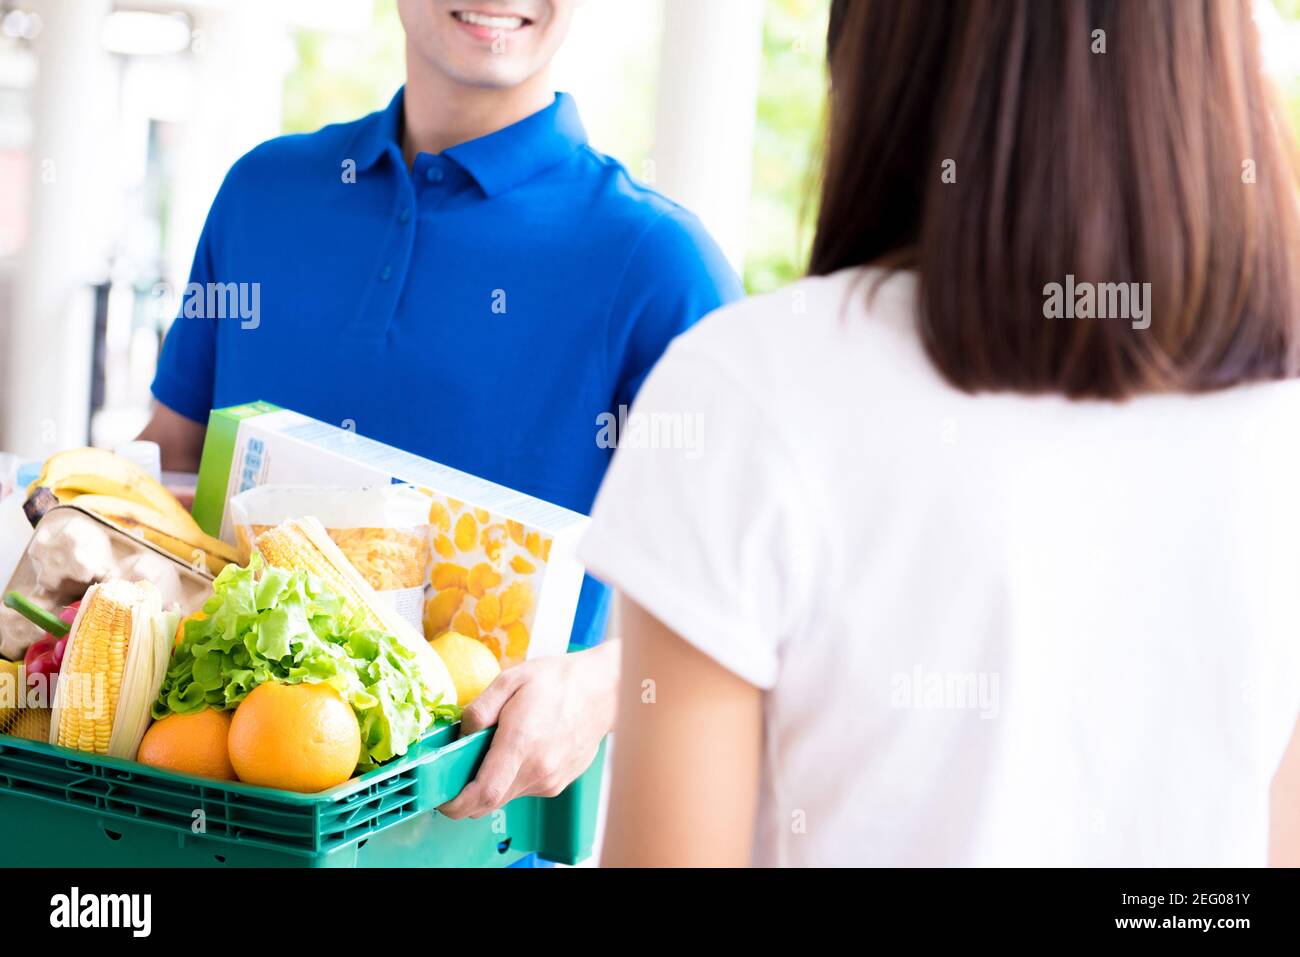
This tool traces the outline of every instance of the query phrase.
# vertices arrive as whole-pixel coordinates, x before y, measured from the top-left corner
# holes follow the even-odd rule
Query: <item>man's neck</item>
[[[408,49],[402,140],[403,155],[409,168],[418,152],[439,153],[453,146],[494,132],[521,120],[549,106],[555,100],[548,70],[543,70],[520,85],[507,89],[468,86],[456,83]]]

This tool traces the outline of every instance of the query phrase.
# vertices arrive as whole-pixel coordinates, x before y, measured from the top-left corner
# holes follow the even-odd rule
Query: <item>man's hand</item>
[[[458,796],[438,809],[450,818],[481,817],[521,796],[555,797],[589,766],[603,737],[611,730],[615,714],[620,652],[620,642],[611,639],[591,650],[531,660],[506,670],[464,710],[461,734],[468,734],[494,724],[498,725],[490,748],[476,776]]]

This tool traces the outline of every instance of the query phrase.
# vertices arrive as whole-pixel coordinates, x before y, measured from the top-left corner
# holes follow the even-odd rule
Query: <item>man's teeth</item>
[[[518,29],[524,25],[524,18],[515,16],[491,15],[468,11],[456,11],[453,15],[460,21],[468,24],[481,26],[486,28],[500,30],[513,30]]]

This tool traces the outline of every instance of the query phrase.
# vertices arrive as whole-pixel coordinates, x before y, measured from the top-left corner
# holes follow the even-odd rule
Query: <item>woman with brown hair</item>
[[[649,378],[630,416],[661,440],[688,416],[696,442],[623,442],[599,497],[584,552],[591,570],[621,591],[624,655],[607,864],[1257,864],[1298,859],[1300,746],[1290,746],[1300,707],[1300,218],[1295,159],[1261,71],[1256,31],[1247,0],[959,0],[839,0],[831,9],[829,138],[810,277],[783,291],[720,310],[677,341]]]

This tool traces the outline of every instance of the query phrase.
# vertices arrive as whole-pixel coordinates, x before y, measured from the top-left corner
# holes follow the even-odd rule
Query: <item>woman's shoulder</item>
[[[852,268],[821,276],[808,276],[771,291],[747,297],[720,308],[706,317],[687,334],[702,338],[759,332],[764,326],[783,333],[795,330],[810,331],[836,320],[880,317],[887,320],[903,312],[909,320],[915,309],[915,274],[909,271],[887,271],[876,268]]]
[[[870,377],[873,369],[908,367],[925,360],[916,331],[916,280],[915,273],[855,267],[824,276],[810,276],[773,291],[749,297],[714,311],[675,340],[668,353],[676,359],[707,359],[743,380],[771,384],[790,379],[810,382],[845,375]]]

